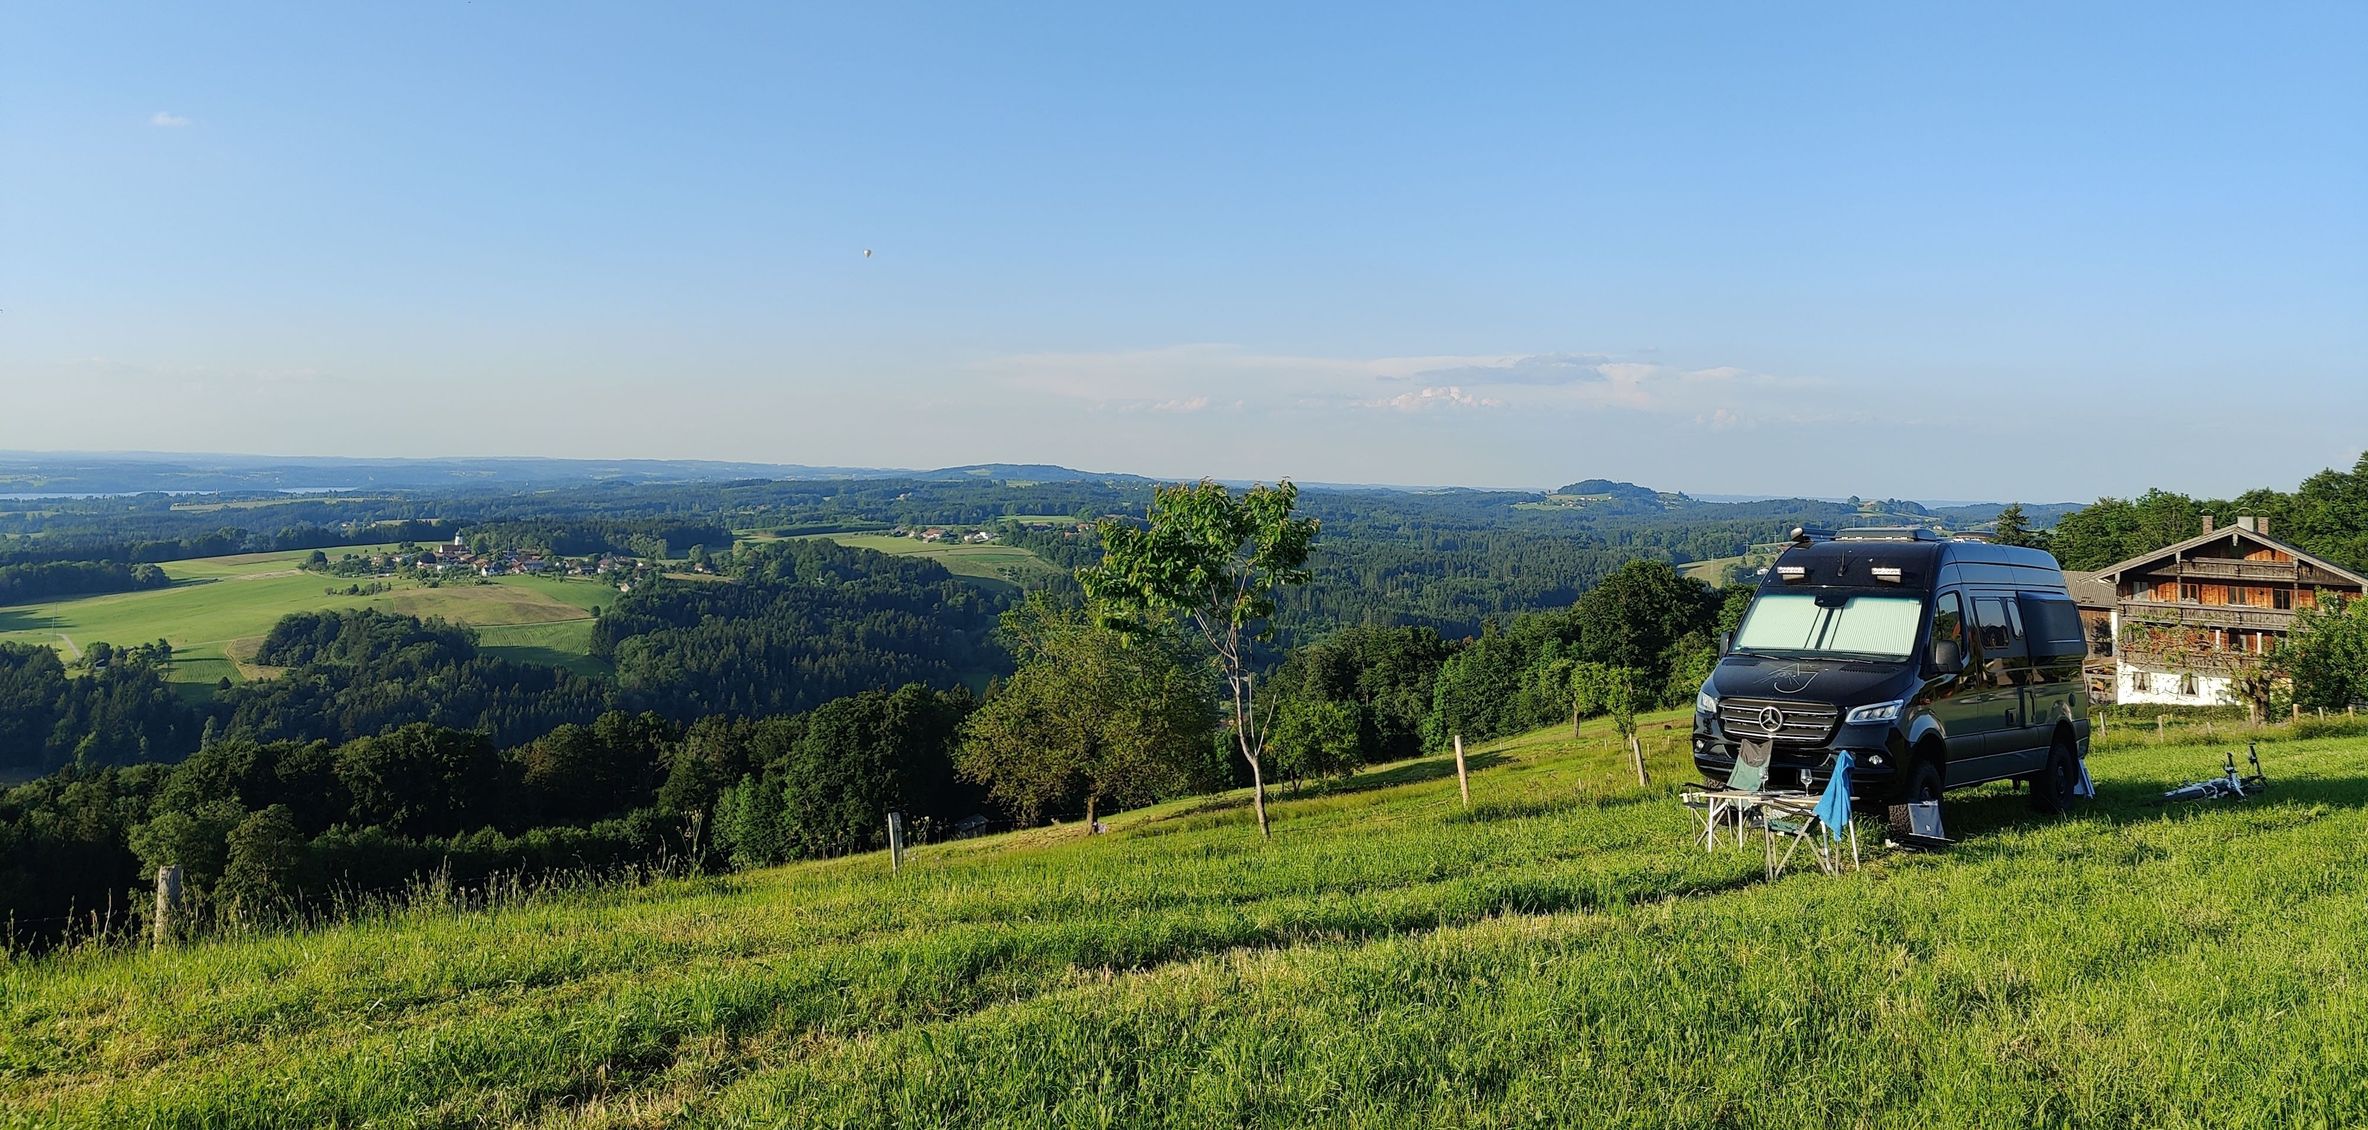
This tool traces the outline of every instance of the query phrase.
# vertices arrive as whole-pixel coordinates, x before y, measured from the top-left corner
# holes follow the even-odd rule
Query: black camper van
[[[1722,656],[1700,692],[1692,731],[1696,766],[1712,781],[1726,780],[1742,740],[1766,740],[1772,748],[1770,785],[1822,788],[1841,750],[1853,753],[1852,793],[1863,805],[1890,805],[1893,824],[1904,827],[1908,802],[1939,799],[1941,791],[2007,779],[2028,782],[2033,806],[2053,813],[2070,802],[2089,743],[2085,632],[2057,562],[2044,551],[1953,539],[1923,528],[1866,528],[1829,533],[1801,529],[1767,572],[1737,633],[1721,642]]]

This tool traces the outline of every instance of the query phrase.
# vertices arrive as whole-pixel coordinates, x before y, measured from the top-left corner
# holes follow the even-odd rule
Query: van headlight
[[[1715,715],[1718,709],[1719,703],[1718,697],[1705,688],[1698,692],[1696,707],[1698,713]]]
[[[1865,705],[1853,709],[1846,715],[1846,724],[1863,724],[1892,722],[1897,720],[1906,704],[1906,700],[1895,700],[1887,702]]]

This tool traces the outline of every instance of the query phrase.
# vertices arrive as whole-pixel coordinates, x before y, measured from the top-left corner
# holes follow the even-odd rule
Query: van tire
[[[1939,768],[1930,758],[1918,758],[1913,764],[1897,803],[1890,805],[1887,810],[1887,826],[1892,839],[1905,842],[1913,833],[1909,804],[1927,800],[1938,801],[1942,794],[1942,780]]]
[[[2047,762],[2041,771],[2031,779],[2030,806],[2037,812],[2050,815],[2062,813],[2072,806],[2078,782],[2077,757],[2070,739],[2060,734],[2051,746]]]

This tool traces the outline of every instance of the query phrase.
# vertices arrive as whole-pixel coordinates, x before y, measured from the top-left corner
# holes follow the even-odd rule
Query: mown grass
[[[2368,889],[2353,862],[2368,826],[2368,744],[2344,738],[2264,746],[2276,792],[2248,804],[2164,809],[2149,798],[2211,768],[2200,749],[2104,752],[2092,764],[2106,795],[2073,819],[2039,820],[2003,788],[1951,800],[1956,849],[1932,856],[1877,852],[1857,873],[1764,880],[1756,850],[1703,853],[1669,792],[1683,779],[1678,732],[1648,730],[1658,785],[1641,792],[1611,741],[1547,731],[1472,750],[1474,810],[1464,814],[1444,758],[1380,768],[1342,787],[1281,798],[1274,843],[1260,844],[1236,795],[1119,815],[1107,837],[1061,827],[920,849],[894,878],[878,855],[643,888],[563,894],[479,914],[420,909],[345,928],[206,943],[162,954],[80,951],[0,967],[0,1118],[21,1124],[268,1125],[1842,1125],[2308,1126],[2346,1124],[2368,1109],[2368,997],[2358,992]]]
[[[411,580],[390,580],[391,592],[348,596],[337,590],[368,581],[300,571],[309,550],[174,561],[161,566],[175,583],[166,588],[0,607],[0,640],[53,646],[70,659],[95,642],[130,645],[166,639],[176,650],[167,678],[179,683],[205,685],[227,676],[235,682],[270,674],[249,662],[259,641],[281,617],[297,612],[372,607],[421,617],[436,616],[486,629],[488,647],[513,649],[511,656],[591,671],[600,667],[589,655],[592,608],[615,601],[616,590],[605,582],[578,578],[505,576],[485,585],[466,580],[430,587]],[[392,546],[356,546],[325,550],[333,557],[348,552],[367,553]]]

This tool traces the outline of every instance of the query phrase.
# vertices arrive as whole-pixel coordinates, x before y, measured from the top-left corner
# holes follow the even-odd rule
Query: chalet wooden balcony
[[[2138,670],[2220,675],[2228,675],[2261,664],[2265,656],[2239,651],[2165,651],[2124,648],[2118,657],[2122,664]]]
[[[2298,582],[2300,575],[2298,563],[2289,562],[2283,563],[2247,561],[2209,558],[2196,558],[2180,561],[2178,569],[2179,576],[2223,579]]]
[[[2291,611],[2240,606],[2208,605],[2191,602],[2156,602],[2128,601],[2119,604],[2119,613],[2124,621],[2154,624],[2214,628],[2239,628],[2290,632],[2296,615]]]

